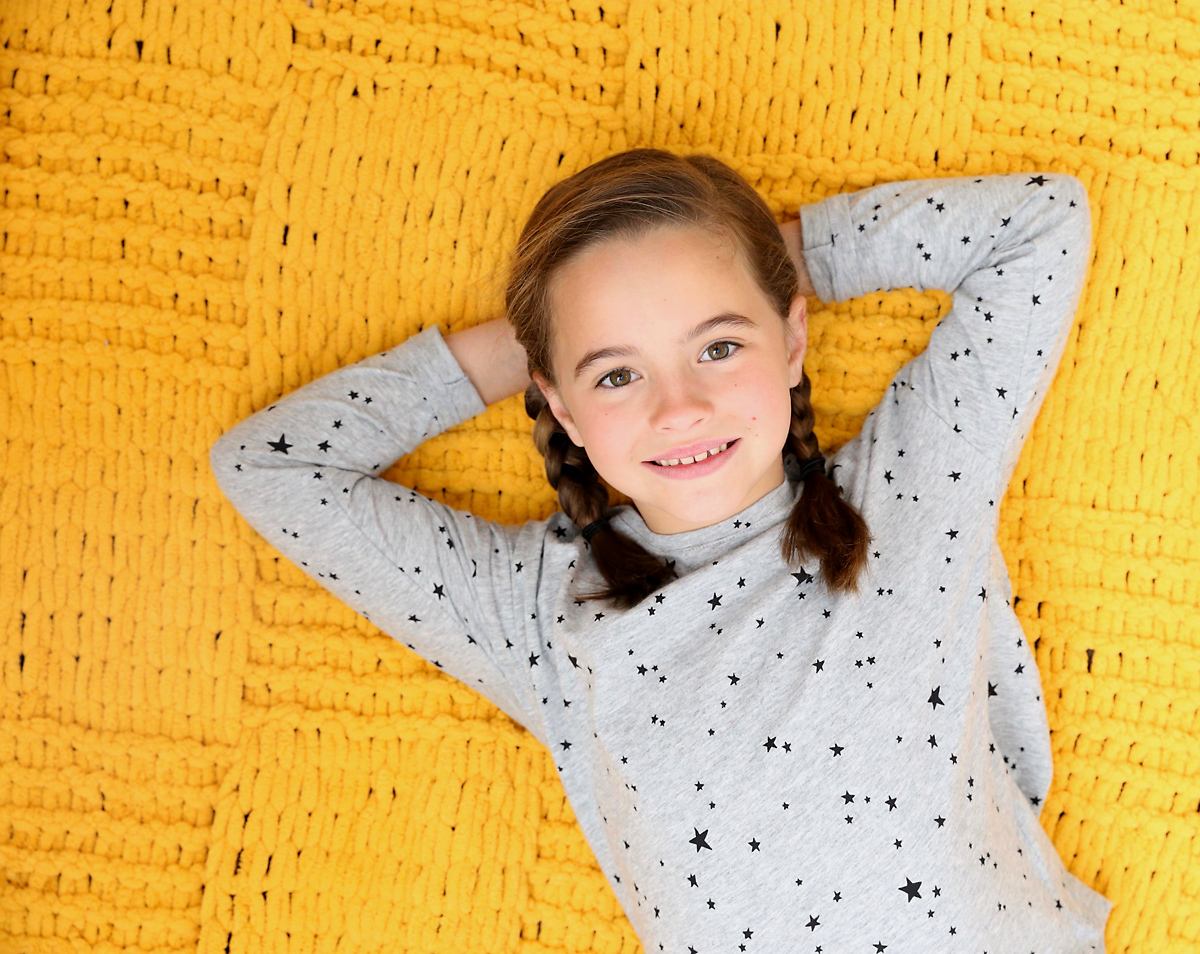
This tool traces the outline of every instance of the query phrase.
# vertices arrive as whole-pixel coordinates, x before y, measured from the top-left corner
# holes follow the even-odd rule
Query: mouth
[[[686,457],[678,459],[673,459],[662,462],[655,460],[649,460],[644,463],[663,469],[686,469],[702,463],[712,458],[719,457],[726,453],[738,443],[741,439],[735,439],[690,458]]]

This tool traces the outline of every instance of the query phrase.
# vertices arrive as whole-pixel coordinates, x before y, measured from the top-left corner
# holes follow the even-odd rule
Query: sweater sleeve
[[[1013,591],[999,543],[993,541],[988,591],[1004,598],[989,598],[984,605],[984,620],[988,714],[993,737],[1018,787],[1034,807],[1040,810],[1052,783],[1053,765],[1049,725],[1039,672],[1032,648],[1012,608]]]
[[[422,442],[485,410],[483,401],[450,352],[437,326],[431,326],[393,349],[336,370],[296,390],[237,424],[218,439],[210,451],[211,468],[224,495],[257,532],[323,587],[387,633],[484,696],[542,740],[526,641],[537,642],[525,623],[536,610],[536,593],[545,527],[534,520],[518,527],[487,521],[428,498],[378,475]]]
[[[909,389],[938,420],[995,464],[996,492],[1002,494],[1011,479],[1024,442],[1051,383],[1066,344],[1090,259],[1091,227],[1088,198],[1081,181],[1069,175],[1042,173],[916,180],[883,184],[800,207],[805,259],[816,294],[825,301],[838,301],[893,287],[940,288],[952,294],[953,304],[931,335],[927,349],[901,369],[890,387]],[[942,430],[931,421],[930,434]]]

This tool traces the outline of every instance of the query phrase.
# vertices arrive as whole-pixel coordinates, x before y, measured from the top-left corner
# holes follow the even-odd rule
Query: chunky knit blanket
[[[1200,271],[1200,6],[1181,0],[950,0],[855,3],[771,0],[10,0],[0,6],[0,235],[0,619],[0,952],[73,952],[637,952],[641,947],[582,838],[546,750],[488,702],[374,628],[275,552],[224,500],[209,469],[208,450],[221,432],[284,393],[437,323],[446,334],[502,314],[502,262],[536,200],[553,182],[603,156],[639,145],[712,153],[740,170],[782,219],[826,195],[895,179],[1042,170],[1074,173],[1089,189],[1095,231],[1092,266],[1065,356],[1001,507],[1000,542],[1014,586],[1015,610],[1037,655],[1051,729],[1056,774],[1040,820],[1071,872],[1113,900],[1108,950],[1158,954],[1200,952],[1200,438],[1196,425]],[[949,297],[906,290],[810,306],[810,372],[822,448],[834,451],[854,435],[896,371],[925,347]],[[519,396],[425,443],[386,476],[485,518],[518,523],[556,510]]]

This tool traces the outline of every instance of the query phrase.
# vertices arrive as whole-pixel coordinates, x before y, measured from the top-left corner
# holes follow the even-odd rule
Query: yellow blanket
[[[208,450],[219,434],[281,394],[438,323],[446,334],[502,314],[501,261],[540,194],[558,179],[610,153],[641,145],[714,153],[744,174],[782,218],[831,193],[896,179],[1035,170],[1072,172],[1089,188],[1095,227],[1093,264],[1066,354],[1002,505],[1000,535],[1023,626],[1036,649],[1052,733],[1056,777],[1040,818],[1070,871],[1116,902],[1106,934],[1110,952],[1200,952],[1200,533],[1197,324],[1200,277],[1200,8],[1195,1],[807,0],[7,0],[0,11],[2,185],[0,579],[0,952],[635,952],[641,948],[582,838],[546,750],[483,699],[372,627],[270,548],[224,500],[209,471]],[[948,297],[903,291],[811,307],[809,359],[822,446],[833,451],[855,434],[897,368],[924,348]],[[516,523],[556,509],[518,397],[424,444],[387,476],[488,518]]]

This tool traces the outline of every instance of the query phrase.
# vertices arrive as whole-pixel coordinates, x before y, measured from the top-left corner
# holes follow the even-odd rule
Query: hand
[[[462,331],[445,336],[446,345],[479,394],[484,404],[489,406],[512,395],[524,392],[531,382],[527,368],[528,357],[525,350],[515,338],[511,324],[505,318],[485,322]]]
[[[812,297],[816,295],[803,255],[803,244],[801,222],[798,218],[793,220],[782,223],[779,228],[782,237],[798,273],[800,289],[800,293],[808,297]]]

